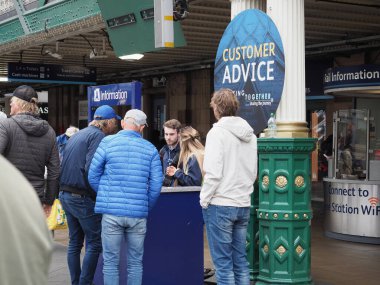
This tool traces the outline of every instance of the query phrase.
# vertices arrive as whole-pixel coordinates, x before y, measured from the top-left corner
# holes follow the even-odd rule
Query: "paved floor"
[[[380,245],[375,245],[355,243],[331,239],[324,236],[323,227],[323,215],[321,199],[322,195],[321,184],[313,186],[313,204],[314,217],[312,221],[312,238],[311,273],[315,285],[376,285],[380,284],[379,272],[380,270]],[[55,249],[49,275],[49,284],[65,285],[70,284],[70,280],[66,262],[67,231],[60,230],[55,232]],[[212,267],[211,261],[206,242],[205,245],[205,267]],[[214,278],[209,278],[205,284],[215,284]]]

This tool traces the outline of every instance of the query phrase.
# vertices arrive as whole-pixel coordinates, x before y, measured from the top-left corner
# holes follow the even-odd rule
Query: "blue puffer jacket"
[[[88,176],[89,182],[92,187],[97,193],[95,212],[98,213],[139,218],[147,217],[149,211],[154,205],[160,193],[163,179],[162,168],[159,156],[156,148],[149,142],[142,138],[140,134],[134,131],[122,130],[118,134],[105,137],[101,142],[92,160]]]

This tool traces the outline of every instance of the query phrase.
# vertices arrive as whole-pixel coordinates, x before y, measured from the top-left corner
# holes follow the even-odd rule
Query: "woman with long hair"
[[[200,140],[200,136],[199,132],[190,126],[186,126],[180,130],[180,153],[179,157],[178,168],[173,166],[169,166],[166,170],[166,174],[175,178],[180,186],[201,186],[202,183],[203,171],[204,147]]]

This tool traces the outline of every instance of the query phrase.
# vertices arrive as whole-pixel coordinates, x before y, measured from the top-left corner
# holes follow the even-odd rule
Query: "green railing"
[[[57,1],[43,5],[44,1],[39,1],[39,7],[25,12],[21,7],[22,12],[16,16],[13,16],[0,22],[0,45],[20,38],[27,35],[44,31],[48,32],[49,29],[68,24],[87,18],[101,14],[100,13],[100,9],[96,0],[60,0],[62,1]],[[22,26],[22,20],[24,20],[26,24],[26,30],[25,32]],[[20,7],[23,5],[21,0],[16,0],[20,3]],[[22,18],[20,22],[20,17]]]

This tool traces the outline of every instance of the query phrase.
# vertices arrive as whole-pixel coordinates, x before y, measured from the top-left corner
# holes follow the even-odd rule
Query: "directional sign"
[[[96,69],[80,66],[68,66],[58,65],[42,64],[20,63],[8,63],[8,81],[26,82],[49,83],[78,84],[85,84],[92,85],[96,84]]]

